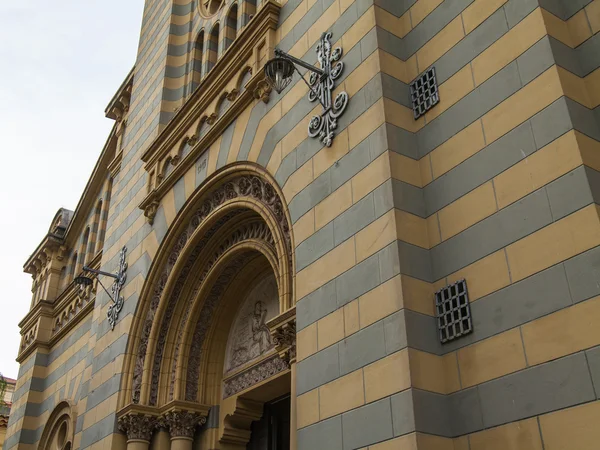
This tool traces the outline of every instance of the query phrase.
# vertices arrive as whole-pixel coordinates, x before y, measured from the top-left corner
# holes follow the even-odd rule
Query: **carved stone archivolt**
[[[252,253],[245,253],[234,260],[223,272],[214,285],[200,312],[200,317],[196,325],[191,342],[186,381],[185,399],[189,401],[193,401],[197,398],[198,392],[198,381],[200,370],[200,364],[202,356],[202,348],[220,298],[226,288],[232,280],[234,276],[238,274],[249,258],[253,256]],[[175,386],[173,377],[171,383],[171,390]]]
[[[192,270],[198,260],[204,261],[201,271],[194,270],[194,282],[196,287],[190,298],[194,297],[219,259],[232,248],[245,241],[261,242],[275,255],[275,260],[287,263],[288,268],[279,271],[287,276],[292,273],[292,245],[289,225],[282,200],[273,185],[262,177],[248,173],[242,173],[225,179],[220,185],[203,196],[195,210],[190,214],[187,223],[178,229],[183,229],[173,243],[160,274],[154,276],[155,281],[150,301],[140,328],[140,339],[137,345],[132,382],[132,403],[140,403],[142,380],[149,339],[153,326],[158,327],[150,373],[148,401],[151,406],[158,403],[158,388],[167,336],[172,323],[174,313]],[[191,342],[190,356],[188,360],[184,399],[196,401],[202,344],[212,316],[226,287],[247,261],[248,256],[240,254],[224,269],[204,300]],[[169,387],[168,398],[173,399],[174,394],[175,374],[185,327],[189,319],[191,304],[179,312],[181,318],[175,346],[172,355],[173,359]],[[276,225],[269,225],[263,220],[247,222],[236,228],[230,228],[237,216],[248,210],[246,204],[260,203]],[[189,248],[189,242],[197,229],[213,216],[218,217],[199,239],[195,239],[194,247]],[[167,283],[176,264],[179,268],[176,281]],[[226,214],[216,212],[230,204],[240,204],[240,209],[229,207]],[[156,316],[160,302],[166,302],[158,322]],[[185,249],[186,262],[180,265],[179,260]],[[164,296],[166,285],[170,285],[168,297]],[[209,257],[205,251],[210,247],[214,253]],[[231,229],[230,234],[223,236],[224,228]],[[216,248],[214,243],[218,234],[220,242]]]
[[[160,373],[160,367],[166,342],[167,335],[174,311],[178,301],[185,286],[189,275],[196,260],[220,228],[231,219],[239,214],[239,211],[234,211],[220,219],[201,239],[192,252],[180,272],[170,297],[164,317],[162,321],[158,339],[158,344],[155,355],[152,368],[152,383],[150,395],[150,404],[155,405],[157,400],[158,392],[158,381]],[[186,315],[183,320],[188,320]],[[178,335],[178,340],[182,337]]]

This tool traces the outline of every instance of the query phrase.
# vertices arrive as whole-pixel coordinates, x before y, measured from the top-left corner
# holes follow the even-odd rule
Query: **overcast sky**
[[[0,151],[2,170],[0,177],[0,373],[16,379],[19,365],[15,362],[20,340],[18,324],[28,311],[31,299],[31,276],[23,273],[23,264],[45,235],[58,208],[74,209],[114,122],[104,117],[104,109],[135,62],[144,0],[1,0],[0,5]]]

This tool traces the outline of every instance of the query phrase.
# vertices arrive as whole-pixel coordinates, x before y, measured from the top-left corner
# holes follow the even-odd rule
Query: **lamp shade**
[[[90,278],[82,275],[77,277],[74,280],[75,284],[81,286],[85,286],[83,287],[89,286],[93,284],[93,280]]]
[[[293,62],[281,57],[275,57],[267,62],[264,69],[266,80],[271,87],[279,94],[291,83],[294,70]]]

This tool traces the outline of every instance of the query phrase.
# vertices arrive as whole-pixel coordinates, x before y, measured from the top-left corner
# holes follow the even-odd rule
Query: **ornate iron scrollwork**
[[[317,55],[319,64],[324,73],[322,76],[312,71],[310,76],[309,83],[312,89],[307,96],[311,102],[319,100],[323,107],[323,109],[320,115],[313,116],[309,123],[308,130],[309,137],[318,137],[327,147],[331,146],[335,135],[334,130],[337,130],[337,120],[344,112],[348,104],[349,98],[348,94],[344,91],[338,93],[334,99],[332,99],[335,86],[335,82],[342,74],[344,67],[344,63],[340,61],[342,54],[342,48],[338,47],[332,50],[332,45],[330,41],[332,35],[330,31],[322,35],[317,46]]]
[[[114,328],[119,314],[123,307],[124,299],[120,294],[126,280],[126,273],[128,266],[126,259],[127,248],[123,247],[120,252],[119,267],[115,280],[111,288],[113,305],[110,306],[107,312],[108,320],[112,330]]]

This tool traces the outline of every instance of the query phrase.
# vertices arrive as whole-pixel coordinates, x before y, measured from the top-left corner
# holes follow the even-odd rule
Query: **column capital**
[[[128,441],[144,441],[149,443],[151,440],[153,431],[154,431],[158,423],[158,417],[146,414],[133,412],[124,415],[118,418],[118,427],[120,431],[126,433]]]
[[[268,324],[275,347],[281,358],[290,365],[296,362],[296,308],[294,307],[271,320]]]
[[[168,411],[162,415],[161,420],[169,430],[171,439],[184,438],[193,439],[197,426],[205,425],[207,417],[196,412],[188,411]]]

